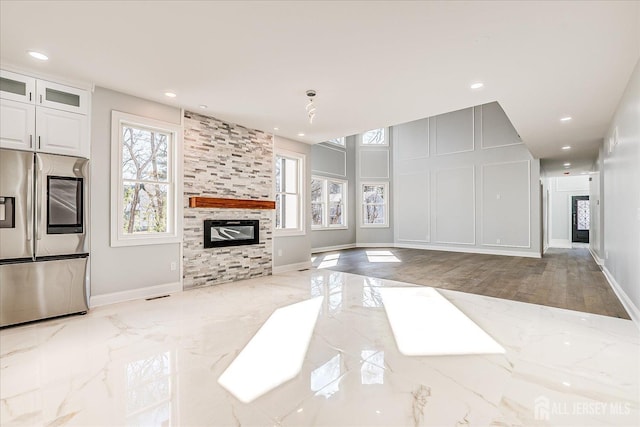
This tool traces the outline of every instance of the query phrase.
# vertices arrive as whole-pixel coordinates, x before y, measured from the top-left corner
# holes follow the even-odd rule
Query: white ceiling
[[[291,1],[280,2],[134,1],[123,2],[73,1],[4,1],[0,2],[0,48],[2,67],[12,66],[86,82],[205,113],[221,119],[270,132],[278,126],[276,134],[310,143],[388,125],[392,125],[498,100],[535,157],[554,159],[593,159],[640,53],[640,1],[439,2]],[[317,116],[312,126],[307,122],[305,90],[316,89]],[[45,52],[51,60],[39,63],[25,55],[28,49]],[[483,90],[471,91],[469,85],[479,80],[485,83]],[[170,89],[179,95],[172,101],[162,94]],[[574,118],[566,124],[558,120],[567,114]],[[559,148],[567,144],[574,148],[567,153]],[[208,104],[208,110],[197,110],[200,104]]]

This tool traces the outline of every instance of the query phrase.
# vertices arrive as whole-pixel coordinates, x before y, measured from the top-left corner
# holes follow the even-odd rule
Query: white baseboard
[[[311,251],[312,254],[317,253],[329,252],[342,250],[351,249],[355,248],[357,246],[354,244],[346,244],[342,245],[339,245],[331,246],[316,248],[312,248]]]
[[[490,249],[470,247],[461,247],[445,246],[427,245],[396,243],[395,243],[394,247],[401,248],[417,249],[441,251],[463,253],[471,253],[493,255],[511,256],[535,258],[541,258],[540,253],[526,252],[496,249]]]
[[[625,292],[617,282],[613,276],[605,266],[603,266],[602,269],[604,275],[614,292],[615,293],[633,321],[640,330],[640,309],[634,305],[634,304]]]
[[[572,243],[570,240],[566,239],[551,239],[549,243],[548,247],[553,248],[566,248],[571,249],[572,247]]]
[[[175,282],[142,288],[117,292],[101,295],[91,296],[89,304],[90,308],[138,299],[150,298],[183,291],[181,282]]]
[[[311,261],[307,261],[305,262],[297,263],[280,266],[274,266],[272,269],[272,274],[278,274],[287,272],[300,270],[309,268],[313,267]]]
[[[604,261],[589,247],[589,251],[590,253],[597,265],[602,266],[604,265]]]
[[[393,248],[397,246],[393,243],[357,243],[354,247],[361,248]]]

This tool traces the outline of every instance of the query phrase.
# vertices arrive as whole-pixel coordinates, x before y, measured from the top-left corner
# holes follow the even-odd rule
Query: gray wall
[[[395,243],[399,246],[533,256],[540,256],[540,161],[532,157],[500,106],[496,102],[394,126],[393,134],[395,182],[393,194],[395,218]]]
[[[598,156],[594,166],[594,172],[591,173],[590,190],[590,207],[591,211],[590,236],[590,249],[600,264],[604,258],[604,206],[605,202],[604,187],[604,146],[600,146]]]
[[[111,166],[110,162],[111,144],[111,111],[115,110],[177,124],[181,124],[181,113],[180,109],[102,88],[96,87],[92,100],[91,187],[90,192],[91,226],[91,257],[90,292],[92,297],[116,292],[133,290],[158,285],[180,282],[180,269],[170,271],[170,263],[180,264],[180,244],[148,245],[124,247],[110,247],[110,186]]]
[[[273,266],[277,272],[278,267],[306,263],[310,264],[311,242],[310,232],[311,228],[310,195],[311,171],[310,163],[311,149],[310,145],[277,136],[274,136],[275,153],[279,149],[281,149],[305,155],[305,183],[306,187],[303,194],[305,199],[302,205],[305,211],[305,234],[298,236],[279,236],[274,231],[273,248]]]
[[[609,130],[604,139],[604,167],[602,172],[604,176],[604,262],[606,269],[626,295],[635,308],[636,317],[640,311],[640,112],[640,61],[636,66],[615,114]],[[617,140],[617,145],[612,144]]]
[[[357,192],[355,184],[355,156],[356,136],[345,137],[345,147],[329,143],[314,144],[311,149],[311,173],[316,176],[341,179],[347,181],[347,229],[335,230],[327,229],[311,231],[311,244],[312,250],[316,250],[338,246],[353,245],[356,240],[356,230],[357,226],[356,219],[356,196]]]

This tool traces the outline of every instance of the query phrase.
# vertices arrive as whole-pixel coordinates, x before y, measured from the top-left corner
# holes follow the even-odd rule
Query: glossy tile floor
[[[587,426],[640,425],[639,405],[640,333],[632,321],[446,290],[439,292],[505,348],[506,354],[425,357],[404,356],[398,352],[380,297],[380,288],[412,285],[328,270],[309,270],[188,291],[157,300],[129,302],[93,309],[90,314],[0,330],[0,422],[3,426],[34,425],[254,426],[358,426],[555,425]],[[275,309],[322,295],[323,303],[300,374],[248,404],[240,402],[219,385],[217,380]],[[448,324],[433,324],[434,328],[447,328]],[[265,360],[263,370],[271,369]]]

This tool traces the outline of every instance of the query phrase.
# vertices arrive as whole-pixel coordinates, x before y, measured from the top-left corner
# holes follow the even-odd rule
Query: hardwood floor
[[[549,249],[542,259],[410,249],[388,248],[369,248],[314,254],[313,267],[400,281],[512,300],[628,319],[628,315],[607,282],[604,276],[586,248],[564,249]]]

